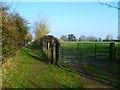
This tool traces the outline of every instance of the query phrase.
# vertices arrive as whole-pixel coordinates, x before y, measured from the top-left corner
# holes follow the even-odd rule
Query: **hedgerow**
[[[10,8],[6,6],[1,6],[0,8],[2,12],[2,56],[3,58],[2,59],[4,63],[5,58],[10,56],[14,54],[15,54],[16,51],[25,45],[25,40],[26,36],[29,32],[28,31],[28,25],[27,27],[28,23],[27,20],[26,20],[22,17],[21,17],[19,13],[15,12],[10,12]]]

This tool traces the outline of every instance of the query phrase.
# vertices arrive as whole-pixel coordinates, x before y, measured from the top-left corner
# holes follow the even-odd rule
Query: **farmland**
[[[119,56],[120,50],[120,43],[116,42],[115,41],[116,53],[116,62],[111,62],[109,59],[109,51],[110,43],[108,42],[77,42],[62,42],[60,48],[60,64],[64,65],[64,66],[72,69],[84,74],[88,76],[90,76],[99,81],[106,83],[108,83],[114,86],[118,86],[119,81],[118,78],[120,78],[119,75],[119,69],[120,67],[117,62],[120,58],[120,54]]]

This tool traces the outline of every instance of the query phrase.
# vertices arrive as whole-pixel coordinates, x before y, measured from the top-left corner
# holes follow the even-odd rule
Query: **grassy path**
[[[43,57],[42,53],[39,48],[39,45],[35,44],[37,43],[32,43],[32,44],[22,48],[13,58],[9,59],[9,62],[6,62],[3,66],[3,77],[2,82],[3,88],[60,88],[58,87],[65,88],[82,88],[84,87],[81,81],[81,79],[79,75],[75,73],[62,69],[61,69],[57,66],[52,65],[48,64],[46,64],[47,60]]]
[[[115,88],[109,84],[106,83],[101,81],[99,78],[93,77],[91,73],[89,73],[87,69],[88,69],[90,68],[84,69],[83,68],[81,64],[81,67],[78,65],[74,63],[69,63],[67,66],[66,64],[67,68],[72,68],[70,69],[77,71],[75,72],[79,72],[78,73],[81,77],[81,81],[83,81],[83,83],[84,87],[89,88]],[[100,73],[99,75],[101,75]]]
[[[110,86],[104,85],[98,82],[84,77],[79,75],[79,74],[71,70],[68,70],[64,68],[59,68],[59,67],[54,65],[50,65],[43,55],[41,51],[40,47],[37,43],[33,42],[25,47],[24,47],[19,51],[18,52],[14,57],[8,60],[3,66],[3,78],[2,80],[3,84],[3,88],[107,88]]]

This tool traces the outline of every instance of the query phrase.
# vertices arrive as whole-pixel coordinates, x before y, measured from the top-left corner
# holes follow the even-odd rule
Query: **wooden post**
[[[54,64],[58,64],[59,60],[59,43],[56,43],[56,63]]]
[[[109,52],[109,57],[110,61],[113,61],[114,62],[116,57],[115,56],[115,51],[116,53],[115,48],[115,43],[113,42],[110,43]]]
[[[54,44],[53,47],[53,64],[54,64],[58,63],[56,61],[56,44]]]
[[[50,50],[50,42],[48,42],[48,50]]]
[[[54,47],[52,43],[51,44],[51,49],[50,53],[51,51],[51,56],[50,60],[51,64],[53,64],[53,60],[54,56],[53,51],[54,53],[53,47]]]
[[[53,64],[57,64],[56,65],[58,64],[59,56],[59,46],[56,42],[53,47]]]
[[[51,61],[48,61],[52,64],[57,64],[58,63],[59,55],[59,42],[56,40],[58,39],[53,37],[55,36],[49,35],[47,36],[42,37],[40,41],[42,41],[39,43],[41,43],[43,51],[45,55],[48,59],[49,60]]]

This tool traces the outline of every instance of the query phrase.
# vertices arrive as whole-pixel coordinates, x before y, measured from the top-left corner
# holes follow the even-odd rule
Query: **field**
[[[120,43],[116,42],[115,41],[116,53],[116,63],[109,60],[109,51],[110,43],[108,42],[62,42],[60,48],[60,64],[64,65],[64,66],[72,69],[91,77],[97,80],[102,82],[107,83],[114,86],[119,87],[118,84],[120,82],[119,79],[120,78],[119,75],[120,70],[119,69],[120,67],[117,62],[120,60]]]

